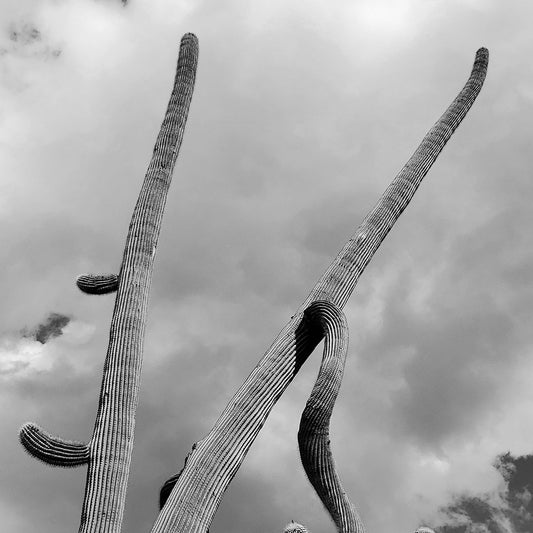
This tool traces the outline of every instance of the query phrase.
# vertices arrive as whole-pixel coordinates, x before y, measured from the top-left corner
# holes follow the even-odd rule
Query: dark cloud
[[[71,318],[65,315],[59,313],[51,312],[48,316],[42,323],[38,325],[32,330],[28,332],[24,332],[24,336],[33,338],[42,344],[44,344],[51,339],[61,336],[63,333],[63,329],[68,325],[71,320]]]
[[[444,524],[436,528],[436,533],[474,533],[480,531],[487,533],[531,533],[533,529],[533,455],[515,456],[508,452],[497,457],[494,466],[502,477],[503,487],[499,494],[463,495],[456,496],[451,504],[440,511],[447,517]]]

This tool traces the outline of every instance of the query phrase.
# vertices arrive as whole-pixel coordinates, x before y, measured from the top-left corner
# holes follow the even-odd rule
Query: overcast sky
[[[410,205],[371,262],[345,310],[350,328],[350,345],[345,377],[331,427],[333,452],[348,493],[359,508],[369,533],[413,532],[419,524],[438,526],[476,518],[446,516],[442,511],[476,497],[499,509],[509,505],[509,482],[492,465],[499,454],[511,451],[514,458],[533,453],[533,312],[533,129],[532,1],[463,0],[132,0],[125,6],[118,0],[0,0],[0,216],[1,220],[0,335],[0,511],[2,530],[20,533],[70,533],[78,529],[86,469],[51,468],[27,456],[18,442],[18,427],[30,420],[67,439],[88,440],[94,423],[114,296],[84,296],[73,283],[79,273],[118,272],[129,221],[170,93],[181,35],[193,31],[200,40],[199,68],[188,123],[168,200],[157,254],[147,328],[142,385],[124,528],[129,533],[148,532],[155,519],[160,485],[181,466],[192,444],[203,437],[295,309],[468,78],[477,47],[490,48],[487,82],[475,104],[435,164]],[[299,464],[296,436],[299,419],[320,363],[317,349],[280,400],[226,494],[212,526],[211,533],[278,532],[293,518],[315,533],[335,530]],[[502,533],[522,533],[516,524],[501,519]],[[521,501],[531,501],[526,488]]]

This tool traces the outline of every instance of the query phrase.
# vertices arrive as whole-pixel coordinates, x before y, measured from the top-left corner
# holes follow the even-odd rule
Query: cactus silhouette
[[[134,435],[135,417],[138,398],[147,307],[155,255],[167,193],[170,185],[174,166],[182,140],[195,80],[198,52],[198,40],[193,34],[187,34],[182,37],[173,90],[166,112],[131,220],[119,276],[81,276],[76,282],[82,291],[92,293],[117,292],[111,323],[109,344],[105,362],[96,420],[92,437],[87,444],[67,441],[49,434],[34,424],[28,423],[20,430],[20,440],[30,454],[52,465],[71,466],[88,463],[87,478],[79,532],[84,533],[119,533],[121,529]]]
[[[383,240],[412,198],[421,182],[453,133],[467,113],[480,91],[485,78],[488,61],[488,51],[482,47],[477,52],[472,71],[467,83],[441,117],[425,136],[418,148],[389,186],[379,201],[343,248],[229,403],[207,436],[199,441],[189,456],[181,472],[171,477],[163,487],[165,492],[164,504],[152,528],[152,533],[203,533],[208,529],[225,490],[234,476],[272,408],[325,333],[324,324],[309,319],[317,302],[328,302],[337,312],[344,307],[360,276]],[[315,469],[319,485],[327,487],[328,474],[326,466]],[[347,521],[342,527],[355,526],[351,531],[363,531],[360,523]],[[314,456],[311,452],[306,470],[313,469]],[[334,491],[329,495],[334,499]]]

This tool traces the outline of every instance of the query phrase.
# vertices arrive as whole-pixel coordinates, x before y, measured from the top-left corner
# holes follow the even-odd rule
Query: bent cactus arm
[[[26,423],[21,429],[19,435],[21,443],[28,452],[36,458],[50,465],[68,467],[78,466],[89,462],[90,453],[89,446],[85,443],[73,441],[68,441],[56,436],[52,436],[33,423]]]
[[[118,280],[117,294],[111,322],[110,335],[93,435],[88,446],[88,470],[79,531],[83,533],[120,533],[123,517],[126,491],[132,453],[136,410],[138,398],[147,307],[155,255],[166,198],[183,135],[194,86],[198,55],[198,40],[193,34],[187,34],[182,38],[173,89],[163,122],[156,141],[152,157],[131,219]],[[65,441],[51,437],[34,426],[24,426],[20,439],[39,457],[53,463],[59,455],[57,448],[66,447]],[[82,287],[114,287],[115,283],[112,275],[104,278],[90,277],[82,279]],[[52,447],[53,453],[46,453],[47,447]],[[72,446],[69,453],[74,456]]]
[[[348,345],[348,329],[344,313],[335,305],[330,302],[315,301],[305,312],[312,325],[322,331],[325,337],[323,356],[317,379],[302,415],[298,435],[298,440],[301,459],[306,473],[311,483],[333,520],[339,533],[365,533],[364,527],[355,507],[345,493],[336,470],[330,447],[329,428],[330,420],[343,377]]]
[[[437,157],[474,102],[482,87],[488,63],[488,51],[482,47],[477,52],[473,68],[466,85],[441,117],[426,135],[413,155],[386,190],[383,196],[339,254],[229,403],[209,434],[200,441],[188,460],[152,529],[152,533],[203,533],[208,529],[225,490],[231,481],[274,405],[321,339],[315,328],[310,327],[304,313],[316,300],[329,301],[342,310],[364,269],[381,243],[409,202]]]

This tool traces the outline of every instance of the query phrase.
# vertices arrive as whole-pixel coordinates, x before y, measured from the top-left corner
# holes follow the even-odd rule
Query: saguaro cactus
[[[121,529],[134,435],[135,417],[138,398],[147,307],[155,255],[167,193],[170,185],[174,166],[181,144],[195,81],[198,52],[198,40],[193,34],[185,34],[181,41],[175,81],[169,103],[131,220],[119,275],[85,276],[78,278],[78,286],[86,292],[100,294],[117,290],[96,420],[92,437],[87,444],[67,441],[50,435],[34,424],[28,423],[20,430],[20,439],[25,448],[34,456],[52,465],[71,466],[88,463],[86,486],[79,531],[83,533],[119,533]]]
[[[236,472],[274,405],[323,336],[325,328],[307,316],[317,302],[325,302],[339,310],[344,307],[366,265],[409,202],[439,154],[474,102],[484,82],[488,61],[488,51],[482,47],[477,52],[472,72],[465,86],[445,112],[426,135],[412,156],[386,190],[382,197],[332,263],[227,406],[209,434],[195,445],[179,475],[174,475],[165,485],[164,505],[152,529],[152,533],[204,533],[209,527],[223,494]],[[326,485],[327,475],[324,469],[318,468],[316,474]]]

